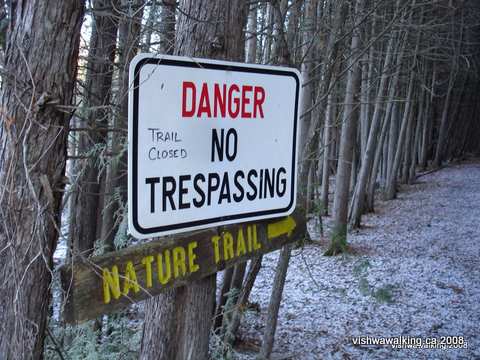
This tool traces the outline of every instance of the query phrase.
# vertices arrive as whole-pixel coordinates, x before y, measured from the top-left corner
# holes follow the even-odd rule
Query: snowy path
[[[480,359],[480,163],[449,167],[421,178],[417,184],[402,189],[397,200],[377,203],[377,213],[364,217],[365,227],[349,236],[349,242],[357,253],[329,259],[321,255],[325,247],[308,246],[301,250],[296,250],[289,269],[279,320],[274,353],[296,359]],[[400,336],[425,337],[463,336],[467,343],[468,349],[404,349],[400,350],[385,346],[353,346],[350,336]],[[265,317],[278,251],[267,256],[251,297],[252,302],[259,302],[261,313],[249,312],[241,328],[241,336],[246,343],[258,343]]]

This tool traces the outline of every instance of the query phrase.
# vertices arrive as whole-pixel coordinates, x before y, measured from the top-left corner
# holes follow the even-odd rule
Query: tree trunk
[[[72,191],[70,207],[69,240],[75,254],[90,255],[93,251],[95,242],[100,236],[102,209],[102,183],[105,176],[100,171],[100,161],[97,159],[104,155],[107,144],[107,134],[108,120],[111,115],[111,110],[109,110],[113,70],[113,64],[115,56],[118,25],[117,15],[105,8],[110,6],[111,0],[97,0],[92,2],[93,22],[90,44],[89,60],[87,66],[87,80],[85,97],[87,118],[84,127],[90,128],[88,132],[82,134],[79,141],[79,155],[88,155],[84,161],[77,160],[75,171],[77,175]],[[118,7],[119,3],[115,2],[114,7]]]
[[[208,358],[209,338],[212,322],[214,307],[216,284],[216,276],[210,276],[191,285],[170,291],[160,296],[147,301],[145,309],[145,321],[140,359],[168,360],[203,360]],[[243,28],[246,23],[248,8],[243,0],[182,0],[179,5],[182,11],[178,18],[175,49],[175,54],[189,56],[244,61],[244,37]],[[152,332],[170,335],[163,337],[152,336]],[[218,43],[221,45],[213,47],[212,43]],[[196,31],[192,32],[191,28],[195,27]],[[176,331],[175,336],[171,333]]]
[[[294,0],[289,7],[289,12],[287,26],[287,42],[289,51],[291,55],[292,63],[295,64],[299,64],[301,59],[303,58],[302,50],[300,45],[302,40],[299,31],[299,22],[301,18],[301,8],[303,4],[304,0]]]
[[[154,29],[155,21],[158,15],[158,3],[154,0],[151,5],[148,13],[148,17],[144,27],[145,28],[144,35],[145,39],[143,42],[142,47],[142,51],[147,53],[150,51],[151,45],[152,36]]]
[[[369,53],[366,52],[363,56],[361,63],[362,70],[361,71],[361,92],[360,99],[361,103],[360,116],[360,125],[359,129],[360,133],[360,153],[362,157],[366,150],[367,140],[369,135],[370,127],[369,106],[370,108],[369,100],[370,88],[372,85],[372,81],[368,78],[369,72],[369,62],[374,60],[369,58]]]
[[[455,75],[454,73],[450,73],[447,94],[443,104],[444,104],[442,114],[436,150],[434,159],[432,164],[433,168],[439,168],[443,159],[443,152],[445,144],[447,132],[448,123],[448,119],[449,109],[453,87]]]
[[[449,111],[451,104],[451,97],[456,79],[457,75],[459,58],[463,44],[464,16],[464,12],[462,7],[461,14],[461,24],[458,39],[452,37],[452,47],[454,47],[455,51],[453,62],[452,66],[450,70],[449,79],[446,98],[445,98],[438,138],[433,165],[434,168],[439,168],[444,158],[445,145],[447,140],[449,117]]]
[[[300,138],[299,143],[299,149],[302,150],[305,148],[305,140],[307,139],[311,121],[311,111],[308,111],[312,105],[313,97],[313,91],[312,72],[314,55],[312,49],[312,42],[314,38],[315,30],[315,22],[316,0],[306,0],[304,6],[305,6],[304,23],[303,27],[304,31],[302,41],[303,45],[302,50],[303,61],[301,65],[301,70],[303,81],[306,85],[303,86],[302,93],[302,107],[300,112],[301,116]],[[302,157],[309,163],[310,154],[306,154]],[[302,168],[304,166],[308,167],[308,164],[301,164]]]
[[[287,0],[278,0],[270,2],[271,4],[273,15],[273,41],[272,52],[270,62],[274,64],[292,65],[286,36],[285,35],[284,28],[285,18],[288,2]]]
[[[72,0],[57,1],[47,0],[12,1],[10,23],[4,64],[5,76],[2,75],[1,118],[0,143],[2,155],[0,159],[1,218],[0,235],[0,274],[2,281],[0,297],[0,355],[6,359],[41,359],[43,355],[43,343],[48,310],[53,262],[52,256],[57,243],[65,172],[68,128],[70,115],[64,111],[66,106],[71,106],[76,74],[81,23],[83,19],[84,5],[82,1]]]
[[[405,184],[409,183],[409,173],[411,157],[412,150],[413,144],[413,140],[416,123],[416,110],[417,106],[414,104],[409,120],[405,137],[404,159],[403,166],[401,174],[401,183]]]
[[[331,244],[325,255],[334,255],[346,250],[347,222],[349,192],[349,188],[352,165],[353,148],[355,145],[355,139],[358,116],[358,110],[354,104],[356,96],[358,92],[360,73],[360,64],[355,61],[355,55],[359,49],[360,43],[360,31],[359,27],[361,19],[360,15],[363,10],[364,4],[364,0],[356,0],[355,11],[356,20],[351,42],[351,51],[346,91],[339,153],[336,180],[336,184],[333,209],[334,223],[331,238]]]
[[[371,174],[378,138],[378,132],[380,128],[381,122],[382,103],[387,90],[388,78],[388,74],[393,56],[394,37],[392,36],[389,41],[382,74],[376,100],[375,107],[367,142],[365,146],[365,151],[363,154],[360,171],[352,201],[353,203],[351,219],[351,223],[354,228],[360,226],[361,215],[363,214],[364,208],[365,196],[367,188],[367,183]]]
[[[390,173],[388,175],[387,179],[387,183],[385,193],[385,199],[388,200],[395,198],[397,189],[396,190],[397,182],[397,175],[403,153],[403,150],[406,136],[406,132],[409,121],[409,117],[411,116],[411,109],[413,86],[414,81],[415,77],[415,73],[412,71],[410,76],[404,112],[399,135],[398,136],[398,142],[395,150],[395,154]]]
[[[248,272],[245,277],[245,281],[242,289],[240,293],[234,310],[232,316],[225,333],[224,340],[227,345],[232,346],[235,339],[236,334],[241,321],[242,314],[246,308],[251,291],[252,290],[257,276],[261,268],[262,255],[251,260]]]
[[[392,116],[388,115],[390,116],[386,116],[383,122],[379,140],[378,139],[378,144],[374,159],[371,173],[366,194],[366,198],[364,208],[364,212],[373,212],[374,210],[375,190],[376,182],[380,165],[382,160],[386,163],[386,158],[382,154],[383,150],[381,145],[386,145],[385,140],[387,133],[389,122]]]
[[[383,159],[383,161],[387,162],[387,171],[385,177],[388,178],[388,170],[390,162],[390,155],[394,153],[397,135],[390,131],[396,131],[398,128],[396,119],[397,115],[397,103],[393,102],[397,91],[397,86],[401,69],[400,64],[403,53],[404,47],[403,45],[401,55],[398,61],[398,68],[390,85],[389,96],[386,110],[379,141],[374,161],[368,186],[365,210],[370,212],[374,212],[375,186],[377,177],[378,169],[379,168],[382,156],[382,145],[385,141],[387,134],[387,130],[389,131],[388,158]],[[391,147],[390,143],[395,144]]]
[[[409,172],[407,182],[408,184],[412,184],[415,179],[416,175],[416,168],[418,156],[419,146],[420,131],[422,123],[421,115],[422,115],[421,107],[419,106],[417,111],[416,122],[415,130],[413,138],[413,146],[412,150],[411,157]],[[423,101],[421,101],[420,104],[423,105]],[[420,97],[423,99],[423,96]]]
[[[283,247],[279,256],[279,260],[277,264],[271,297],[269,304],[266,323],[262,341],[262,346],[260,352],[260,359],[269,359],[272,352],[279,310],[284,286],[289,262],[291,255],[292,245],[288,245]]]
[[[267,64],[271,62],[270,56],[271,58],[272,41],[273,23],[274,19],[273,12],[273,5],[269,2],[265,3],[264,19],[265,21],[264,26],[266,30],[264,42],[263,53],[263,64]]]
[[[263,333],[262,344],[260,351],[260,357],[269,358],[273,347],[275,332],[282,295],[292,249],[292,244],[282,247],[278,261],[271,295],[268,308],[266,325]],[[277,31],[276,36],[276,42],[281,47],[277,50],[279,54],[284,54],[278,58],[282,65],[291,65],[290,53],[288,52],[286,36],[283,30],[283,20],[279,13],[279,7],[275,10],[277,15],[275,18]],[[305,192],[302,197],[298,202],[301,206],[306,207]],[[305,184],[300,181],[298,185],[298,189],[305,189]],[[300,156],[298,162],[302,164],[304,159]],[[267,236],[265,234],[261,236]]]
[[[112,251],[114,248],[114,240],[118,229],[123,217],[121,210],[126,203],[127,185],[127,169],[126,132],[122,135],[116,134],[112,137],[111,144],[111,152],[119,157],[111,161],[107,169],[105,184],[105,205],[103,212],[101,235],[101,239],[105,245],[105,251]],[[119,79],[120,86],[117,92],[115,101],[118,105],[119,110],[114,119],[114,127],[120,129],[127,130],[128,126],[127,122],[128,112],[128,90],[129,86],[128,71],[128,67],[132,59],[136,54],[138,49],[142,15],[143,4],[144,0],[135,0],[133,3],[128,0],[122,0],[122,4],[126,9],[123,16],[120,21],[119,30],[119,43],[118,47],[119,65],[120,70]]]
[[[354,136],[354,141],[352,157],[352,163],[350,175],[349,189],[349,193],[353,193],[357,180],[358,168],[359,146],[360,148],[359,142],[358,144],[359,132],[358,126],[357,124],[356,131],[357,132]],[[361,114],[361,110],[357,109],[358,113],[357,122],[360,122]]]
[[[233,266],[223,271],[222,287],[221,287],[217,302],[216,303],[216,308],[214,318],[214,330],[216,331],[220,329],[222,324],[224,308],[228,298],[228,294],[231,288],[231,284],[234,270]]]
[[[393,106],[390,124],[389,131],[389,136],[387,166],[387,173],[386,178],[388,183],[388,178],[390,173],[391,173],[395,157],[395,152],[398,141],[399,123],[399,114],[400,106],[397,104],[393,104]]]
[[[317,101],[314,105],[318,113],[321,113],[322,106],[328,95],[331,90],[331,85],[335,83],[334,75],[338,67],[339,63],[337,56],[341,35],[340,34],[346,15],[346,4],[342,2],[336,2],[334,5],[334,14],[333,27],[329,37],[328,43],[325,51],[326,55],[320,77],[322,79],[317,90]],[[320,127],[320,116],[311,116],[312,108],[305,107],[301,113],[302,117],[309,121],[303,121],[302,125],[301,136],[299,142],[299,149],[303,161],[299,162],[300,166],[298,173],[299,183],[306,183],[309,169],[308,162],[309,157],[318,150],[318,130]],[[312,99],[305,99],[308,90],[304,90],[303,104],[313,104]]]
[[[422,135],[422,153],[421,158],[420,165],[422,169],[426,169],[428,164],[428,156],[430,151],[431,135],[431,130],[433,126],[432,109],[434,98],[436,79],[436,66],[433,66],[430,88],[432,92],[431,96],[427,96],[426,106],[424,115],[425,119],[424,123],[424,127]]]
[[[420,156],[419,165],[421,169],[425,170],[427,166],[428,154],[429,145],[428,136],[428,130],[431,122],[430,113],[431,103],[427,99],[424,103],[424,107],[422,116],[423,116],[422,122],[421,137],[421,143]]]
[[[333,96],[330,94],[328,97],[327,106],[325,114],[324,140],[323,159],[323,169],[322,178],[321,197],[320,201],[321,207],[321,211],[324,216],[328,215],[329,195],[329,184],[330,168],[332,149],[332,136],[331,136],[333,124]]]
[[[247,45],[246,56],[246,61],[249,63],[256,63],[257,43],[257,10],[258,4],[252,3],[250,7],[247,26],[246,41]]]
[[[160,42],[159,49],[159,53],[164,54],[172,54],[174,50],[175,40],[175,22],[176,0],[163,0],[162,3],[159,22]]]

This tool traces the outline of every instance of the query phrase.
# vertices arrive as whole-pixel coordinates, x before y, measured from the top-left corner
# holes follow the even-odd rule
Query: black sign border
[[[148,57],[141,59],[134,67],[133,94],[132,154],[132,173],[127,175],[132,183],[132,197],[131,201],[132,207],[132,222],[135,229],[138,233],[146,235],[174,230],[184,229],[221,222],[233,220],[243,220],[247,221],[251,218],[261,216],[287,212],[294,209],[292,209],[296,195],[295,191],[296,177],[296,150],[299,99],[300,89],[300,80],[297,74],[292,71],[280,70],[256,67],[238,66],[233,64],[222,64],[197,61],[190,61],[167,58],[160,58]],[[140,86],[140,72],[142,67],[148,64],[167,66],[188,67],[192,68],[252,73],[286,76],[293,77],[296,83],[295,106],[293,124],[294,128],[293,134],[291,196],[289,205],[285,208],[237,214],[187,222],[148,228],[143,228],[138,221],[138,122],[138,109]]]

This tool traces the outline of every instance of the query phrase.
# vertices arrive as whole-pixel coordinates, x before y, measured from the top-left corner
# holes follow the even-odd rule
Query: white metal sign
[[[300,77],[298,71],[294,69],[168,56],[157,57],[143,54],[135,57],[130,66],[129,119],[129,230],[134,237],[141,238],[170,234],[227,224],[284,216],[294,211],[296,198],[296,168]]]

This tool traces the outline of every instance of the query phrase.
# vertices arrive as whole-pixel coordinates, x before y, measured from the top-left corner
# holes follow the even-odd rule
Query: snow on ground
[[[396,200],[377,203],[377,212],[364,217],[362,229],[349,234],[349,241],[354,253],[333,258],[321,256],[327,245],[309,245],[295,251],[289,269],[277,329],[273,358],[296,359],[480,359],[480,163],[470,163],[446,168],[419,178],[416,184],[402,188]],[[259,344],[264,324],[278,252],[267,255],[250,300],[259,304],[261,312],[248,311],[239,332],[244,344]],[[395,349],[385,346],[354,346],[350,338],[356,336],[410,336],[421,337],[464,336],[468,349]]]

